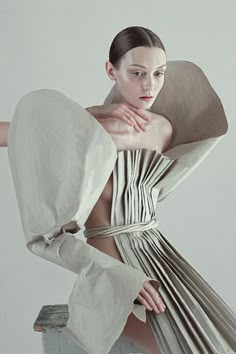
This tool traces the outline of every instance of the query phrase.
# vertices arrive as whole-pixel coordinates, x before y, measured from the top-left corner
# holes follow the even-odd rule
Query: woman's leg
[[[146,352],[144,353],[151,354],[162,354],[160,349],[153,334],[152,330],[148,322],[145,323],[141,321],[132,313],[131,313],[128,318],[127,322],[121,335],[125,336],[126,337],[132,342],[138,346]]]

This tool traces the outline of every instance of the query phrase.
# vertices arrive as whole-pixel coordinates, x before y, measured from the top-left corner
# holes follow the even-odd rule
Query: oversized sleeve
[[[208,80],[201,68],[192,62],[184,61],[168,61],[165,75],[164,84],[159,94],[151,107],[151,111],[168,119],[173,128],[173,133],[170,145],[164,155],[175,161],[169,167],[155,186],[159,191],[158,198],[158,202],[162,201],[200,165],[228,131],[228,125],[223,106],[220,99]],[[105,100],[103,104],[115,103],[115,87],[114,85]]]
[[[70,230],[78,231],[83,225],[103,190],[111,173],[117,157],[116,147],[111,138],[93,116],[77,103],[56,90],[42,89],[25,94],[17,104],[10,127],[8,139],[8,156],[20,215],[27,248],[34,254],[71,271],[77,275],[68,301],[69,317],[67,324],[62,330],[66,336],[89,353],[108,353],[122,331],[131,312],[145,323],[146,319],[145,307],[134,303],[146,280],[151,280],[157,291],[160,286],[160,282],[147,276],[140,270],[123,263],[89,245],[75,236]]]

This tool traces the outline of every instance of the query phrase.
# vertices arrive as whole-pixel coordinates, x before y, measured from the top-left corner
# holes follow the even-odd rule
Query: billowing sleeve
[[[116,147],[111,138],[93,116],[77,103],[56,90],[42,89],[25,94],[17,104],[10,127],[8,139],[8,154],[15,191],[27,248],[34,254],[56,264],[77,274],[68,302],[69,318],[66,326],[62,330],[66,336],[89,353],[108,353],[122,332],[131,311],[141,320],[146,321],[145,307],[134,303],[146,280],[151,280],[157,291],[160,286],[160,282],[147,276],[140,270],[127,265],[100,251],[81,240],[68,231],[72,225],[75,232],[81,228],[99,197],[111,173],[117,157]]]
[[[185,61],[171,61],[168,66],[168,71],[165,80],[165,84],[157,99],[152,107],[152,111],[166,117],[172,125],[173,129],[172,140],[168,150],[163,153],[175,161],[166,175],[160,181],[157,185],[159,189],[158,203],[164,199],[179,185],[199,167],[228,131],[228,124],[222,103],[219,97],[209,82],[206,76],[199,66],[193,63]]]
[[[228,125],[223,106],[219,97],[209,82],[205,74],[200,67],[189,61],[168,61],[165,75],[164,84],[159,94],[151,107],[152,112],[168,119],[173,128],[172,139],[167,151],[163,154],[171,159],[166,171],[157,183],[156,187],[158,191],[158,202],[162,201],[184,181],[207,157],[212,150],[221,140],[228,130]],[[103,104],[115,103],[115,87],[114,85],[105,100]]]

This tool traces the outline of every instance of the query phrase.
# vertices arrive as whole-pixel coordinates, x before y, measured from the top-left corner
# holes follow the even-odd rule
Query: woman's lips
[[[141,99],[147,101],[149,101],[153,99],[153,97],[138,97]]]

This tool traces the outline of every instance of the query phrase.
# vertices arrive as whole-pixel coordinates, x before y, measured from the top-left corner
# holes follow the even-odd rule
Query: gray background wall
[[[235,38],[235,1],[191,0],[168,1],[150,0],[145,2],[138,0],[128,2],[124,0],[116,1],[35,0],[1,0],[0,8],[0,121],[11,121],[16,103],[27,92],[40,88],[51,88],[60,90],[85,107],[102,103],[112,85],[106,74],[104,64],[108,57],[108,52],[111,41],[120,30],[128,26],[137,25],[148,27],[159,35],[165,44],[169,60],[189,60],[199,65],[222,100],[229,123],[229,132],[198,169],[164,201],[159,206],[160,229],[178,249],[195,267],[215,289],[232,309],[236,312],[235,211],[235,192],[236,170],[234,153],[236,146],[235,141],[236,117],[235,90],[236,57]],[[32,254],[26,249],[8,159],[7,148],[1,148],[0,153],[0,270],[0,353],[37,353],[41,351],[40,335],[33,332],[32,325],[42,305],[66,303],[76,275]]]

